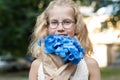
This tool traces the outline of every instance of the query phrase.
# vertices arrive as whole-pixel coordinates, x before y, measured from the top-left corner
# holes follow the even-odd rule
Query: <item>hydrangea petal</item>
[[[83,58],[85,53],[84,48],[81,47],[79,43],[79,42],[76,37],[72,38],[68,36],[63,36],[58,34],[56,35],[51,35],[53,34],[49,35],[44,38],[45,48],[45,53],[47,54],[54,53],[56,55],[61,56],[59,57],[63,58],[63,63],[65,63],[67,61],[71,62],[71,63],[76,65],[77,64],[79,63],[82,58]],[[40,47],[40,40],[38,44]]]

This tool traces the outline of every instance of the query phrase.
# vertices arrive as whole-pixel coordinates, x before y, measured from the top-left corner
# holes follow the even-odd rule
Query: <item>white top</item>
[[[87,65],[84,59],[82,59],[78,65],[75,73],[70,79],[71,80],[88,80],[89,73],[88,70]]]
[[[89,73],[88,70],[87,65],[84,59],[83,58],[77,66],[77,68],[75,74],[72,76],[71,76],[70,80],[88,80]],[[43,69],[43,64],[41,63],[39,68],[38,71],[38,80],[45,80]]]

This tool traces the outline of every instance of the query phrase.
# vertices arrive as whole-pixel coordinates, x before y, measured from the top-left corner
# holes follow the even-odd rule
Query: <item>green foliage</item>
[[[106,21],[102,23],[102,29],[105,29],[111,26],[105,24],[111,23],[113,26],[113,28],[118,29],[120,29],[119,25],[117,25],[120,20],[120,14],[119,16],[120,12],[120,0],[99,0],[98,5],[97,3],[96,10],[97,10],[102,7],[111,6],[113,6],[113,10],[109,19],[110,20],[106,20]],[[108,12],[109,12],[109,11],[108,10]]]
[[[21,56],[26,55],[28,46],[30,39],[30,35],[32,32],[32,30],[35,24],[36,18],[44,9],[48,4],[50,0],[0,0],[0,37],[1,35],[0,42],[0,55],[3,54],[11,53],[12,54],[16,56]],[[43,2],[44,1],[45,1],[43,6],[39,9],[38,7],[39,3]]]
[[[30,36],[32,32],[32,30],[34,26],[36,21],[36,17],[46,8],[48,4],[51,0],[0,0],[0,38],[0,55],[3,54],[9,54],[9,53],[15,56],[22,56],[26,55],[28,46],[30,41]],[[80,2],[80,4],[85,5],[90,5],[90,4],[92,1],[92,0],[74,0]],[[99,5],[96,6],[99,8],[109,4],[113,4],[113,2],[99,2]],[[120,19],[120,15],[119,17],[120,11],[120,7],[118,7],[119,11],[118,11],[112,16],[116,16],[119,21]],[[116,24],[114,17],[111,17],[110,21],[114,24]],[[98,1],[97,0],[93,0],[94,1]],[[104,5],[102,4],[105,3]],[[102,23],[105,24],[107,23]],[[102,0],[99,0],[100,1]],[[106,0],[103,0],[104,1]]]
[[[91,4],[92,0],[72,0],[74,1],[81,5],[88,6]]]

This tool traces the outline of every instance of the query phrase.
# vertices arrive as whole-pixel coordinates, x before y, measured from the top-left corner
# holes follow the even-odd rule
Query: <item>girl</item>
[[[35,29],[34,29],[32,41],[30,46],[29,49],[32,54],[32,56],[36,57],[36,58],[31,65],[31,68],[29,74],[29,80],[100,80],[100,72],[98,64],[94,59],[90,58],[90,56],[93,52],[92,45],[88,37],[88,32],[85,23],[83,22],[81,14],[77,5],[71,0],[54,0],[52,1],[51,1],[46,10],[39,16],[38,16]],[[39,39],[43,39],[50,34],[51,34],[55,35],[58,34],[64,36],[70,36],[71,38],[76,37],[81,45],[85,50],[85,54],[83,58],[77,65],[74,65],[68,62],[64,63],[62,63],[62,59],[58,56],[54,54],[45,54],[44,51],[44,44],[41,44],[41,46],[38,45],[38,41]]]

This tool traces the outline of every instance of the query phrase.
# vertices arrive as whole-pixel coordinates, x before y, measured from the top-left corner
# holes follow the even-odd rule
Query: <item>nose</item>
[[[57,26],[57,30],[60,32],[63,32],[64,31],[64,27],[63,27],[62,23],[59,23],[58,28]]]

